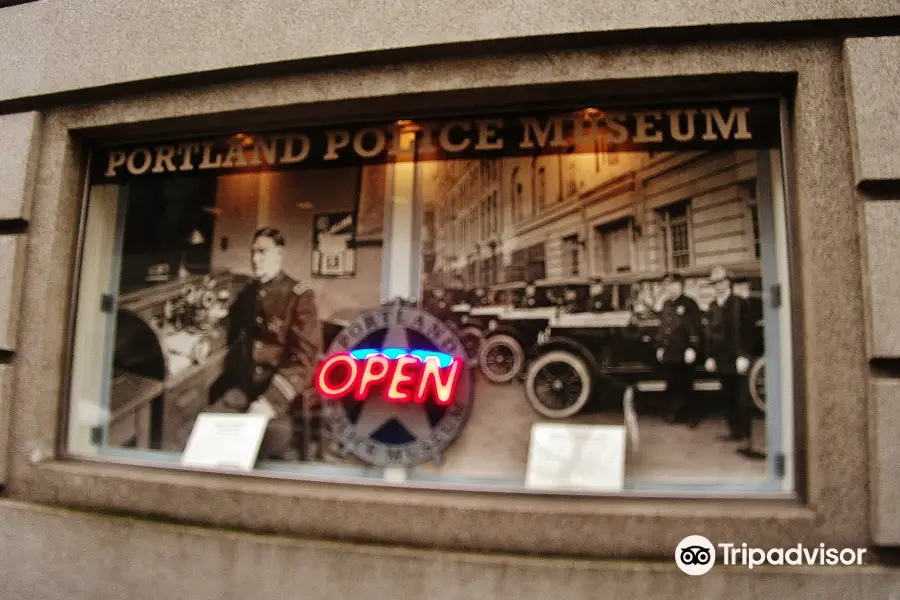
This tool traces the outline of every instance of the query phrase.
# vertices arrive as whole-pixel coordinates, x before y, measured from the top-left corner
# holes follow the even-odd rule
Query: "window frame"
[[[761,258],[761,237],[760,233],[761,229],[759,222],[758,203],[754,201],[754,202],[748,204],[750,223],[751,242],[753,246],[753,253],[755,258],[757,259]]]
[[[536,196],[536,213],[539,213],[545,209],[549,204],[547,191],[548,190],[547,179],[548,178],[546,166],[542,164],[537,170],[535,175],[536,183],[536,188],[535,192]]]
[[[756,180],[751,181],[741,182],[739,185],[743,197],[749,236],[749,241],[753,248],[753,254],[756,259],[760,259],[762,255],[761,232],[761,228],[759,218],[759,205],[757,195],[757,190],[758,184]]]
[[[564,265],[567,272],[565,276],[576,277],[581,273],[581,242],[578,234],[574,234],[562,238],[562,243],[565,254]]]
[[[55,458],[56,452],[44,444],[56,435],[56,429],[33,419],[39,414],[51,421],[61,399],[55,392],[31,408],[27,404],[42,397],[34,390],[16,400],[27,412],[17,415],[15,436],[18,450],[9,491],[12,497],[90,508],[101,508],[216,525],[349,539],[367,539],[455,548],[600,556],[667,556],[681,534],[700,530],[724,533],[760,545],[776,545],[817,536],[849,542],[865,540],[865,522],[843,508],[855,496],[846,471],[864,458],[863,451],[837,442],[844,454],[837,465],[840,476],[816,462],[815,501],[805,505],[802,485],[797,500],[754,498],[686,500],[682,494],[631,498],[559,498],[507,499],[478,494],[379,489],[354,490],[347,486],[328,486],[286,479],[275,484],[268,478],[240,478],[131,464],[99,464],[91,461]],[[46,142],[41,160],[44,188],[35,194],[40,216],[62,203],[66,216],[77,203],[78,163],[84,156],[69,136],[80,141],[87,129],[118,123],[122,113],[112,119],[108,111],[97,108],[80,113],[52,110],[45,127]],[[812,201],[818,191],[829,200],[835,198],[803,172],[823,156],[810,120],[823,119],[828,126],[822,134],[847,137],[834,118],[817,109],[810,95],[838,89],[829,78],[781,51],[781,61],[810,78],[798,94],[800,126],[790,129],[807,153],[795,163],[785,136],[782,162],[788,165],[788,221],[799,219],[808,224],[809,214],[794,215],[802,204],[792,196],[793,177],[800,178],[802,194]],[[34,219],[35,251],[28,259],[30,269],[43,264],[50,249],[65,259],[51,272],[72,274],[72,251],[65,248],[82,233],[76,225],[67,225],[59,218]],[[792,291],[802,292],[797,275],[799,255],[813,262],[808,248],[795,239],[785,248],[791,261]],[[23,345],[24,365],[17,367],[33,375],[36,368],[27,361],[54,346],[28,335]],[[788,335],[793,339],[808,333],[794,310]],[[26,297],[35,301],[50,284],[26,283]],[[344,523],[322,517],[336,502],[342,503]],[[837,57],[812,43],[807,51],[836,65]],[[753,66],[740,56],[725,51],[735,69]],[[69,302],[57,294],[48,294],[49,311]],[[815,345],[809,342],[800,346],[801,356],[790,365],[793,371],[804,368],[802,352]],[[42,392],[60,387],[55,370],[50,382],[35,386]],[[610,529],[606,540],[596,540],[597,526]],[[141,110],[131,107],[132,122],[140,122]],[[566,520],[566,536],[560,536],[559,519]],[[248,512],[264,505],[268,509],[253,517]],[[47,164],[58,160],[62,167],[53,172]],[[354,508],[365,512],[365,521],[354,515]],[[803,263],[804,274],[817,265]],[[818,428],[812,432],[819,441],[823,434]],[[820,389],[829,405],[835,401]],[[397,519],[397,507],[403,507],[402,519]],[[528,520],[521,529],[510,525]],[[448,518],[447,526],[433,527]],[[778,527],[760,527],[775,521]],[[49,241],[47,252],[39,246]],[[795,403],[806,396],[795,394]],[[33,443],[33,452],[23,451]]]
[[[692,209],[692,199],[686,198],[668,204],[658,209],[663,225],[661,229],[665,264],[665,269],[674,270],[693,267],[696,261],[694,253]],[[676,264],[676,257],[674,232],[673,228],[678,225],[685,225],[687,248],[684,254],[678,256],[687,256],[687,264],[681,265]],[[678,215],[674,220],[672,215],[676,208],[680,209],[684,206],[684,215]],[[675,219],[678,223],[672,223]]]
[[[634,216],[626,216],[598,223],[594,222],[590,224],[591,235],[593,239],[594,259],[595,264],[598,258],[602,258],[603,265],[594,264],[593,273],[598,274],[605,274],[609,275],[624,272],[629,273],[635,270],[634,225]],[[623,271],[613,268],[611,261],[612,257],[609,252],[608,234],[625,230],[629,240],[629,253],[627,270]]]
[[[477,196],[470,193],[470,201],[466,203],[466,211],[461,217],[465,232],[463,246],[459,254],[463,263],[462,275],[465,285],[469,287],[477,287],[485,285],[484,261],[481,257],[481,249],[474,241],[478,234],[482,205]],[[546,279],[548,256],[551,251],[547,241],[531,243],[520,250],[525,258],[524,270],[526,279],[532,281]],[[656,210],[665,214],[666,231],[671,235],[672,214],[677,211],[679,220],[684,219],[686,224],[691,223],[692,198],[671,202]],[[575,234],[562,238],[563,246],[579,250],[579,236]],[[638,482],[637,486],[625,491],[644,493],[648,491],[656,491],[651,482],[646,488],[644,482]],[[480,492],[493,492],[490,484],[484,486],[462,483],[461,489],[473,488]],[[542,492],[549,495],[593,495],[586,493],[552,490]],[[753,485],[736,484],[735,489],[745,488],[757,495],[765,496],[768,491],[752,490]],[[675,489],[689,490],[698,484],[688,482],[683,484],[669,484]],[[316,476],[297,472],[296,477],[303,479],[320,480]],[[505,488],[501,485],[500,490],[519,494],[520,488],[516,486]],[[624,221],[628,221],[628,231],[631,231],[631,216],[608,222],[608,224]],[[337,476],[338,481],[354,482],[352,477]],[[423,486],[444,489],[443,483],[427,484]],[[471,168],[465,178],[470,179],[477,175]],[[269,472],[267,465],[258,473],[263,476]],[[731,490],[724,489],[720,491],[726,494]],[[767,474],[767,479],[771,479],[771,470]],[[714,495],[721,492],[717,490],[710,492]],[[758,150],[757,155],[766,153]],[[525,490],[526,494],[534,490]]]

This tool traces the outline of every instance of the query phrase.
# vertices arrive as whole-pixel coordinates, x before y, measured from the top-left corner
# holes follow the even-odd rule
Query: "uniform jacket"
[[[748,312],[745,301],[731,293],[721,307],[714,299],[710,305],[707,314],[706,355],[716,360],[717,370],[726,373],[736,373],[736,359],[741,356],[749,357],[750,353],[748,345],[749,335]]]
[[[433,294],[429,294],[424,301],[424,309],[431,314],[439,316],[448,313],[451,306],[451,302],[446,294],[440,298],[435,297]]]
[[[563,314],[576,313],[583,312],[584,308],[588,301],[574,299],[564,301],[561,307]]]
[[[481,289],[475,291],[471,293],[471,302],[472,306],[486,306],[490,304],[488,300],[488,296],[486,290]]]
[[[588,310],[592,312],[602,312],[612,310],[613,304],[613,288],[609,287],[604,287],[598,294],[591,294],[588,300]]]
[[[234,370],[239,386],[245,390],[251,402],[259,395],[266,397],[280,417],[287,414],[295,397],[310,385],[322,348],[322,330],[318,318],[313,290],[282,272],[268,282],[253,281],[242,290],[232,305],[229,315],[228,343],[231,350],[229,367]]]
[[[527,309],[544,307],[549,305],[547,297],[547,292],[545,288],[535,288],[535,291],[530,296],[527,290],[523,291],[523,294],[521,302],[521,308]]]
[[[684,363],[684,353],[689,348],[693,349],[699,356],[701,348],[701,312],[696,302],[692,299],[683,294],[676,298],[668,300],[664,303],[660,314],[661,322],[656,334],[655,347],[663,350],[662,364],[679,364]]]

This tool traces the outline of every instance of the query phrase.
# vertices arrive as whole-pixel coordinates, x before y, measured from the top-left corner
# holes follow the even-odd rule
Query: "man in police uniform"
[[[562,293],[562,308],[565,313],[577,313],[582,312],[585,307],[589,304],[589,300],[579,295],[579,290],[573,286],[565,286]]]
[[[592,312],[600,312],[608,310],[611,310],[611,306],[608,306],[607,297],[609,295],[605,287],[600,279],[595,279],[591,281],[589,289],[588,310]]]
[[[445,289],[439,286],[432,289],[426,293],[423,303],[424,310],[433,315],[440,317],[449,310],[449,306],[446,295]]]
[[[728,435],[719,437],[720,441],[738,441],[749,442],[751,421],[747,375],[750,361],[749,313],[744,300],[732,293],[733,276],[721,266],[716,266],[711,273],[710,280],[715,290],[715,298],[709,308],[707,318],[707,357],[705,367],[707,371],[718,373],[722,389]]]
[[[522,302],[522,308],[534,308],[538,307],[537,291],[537,287],[533,281],[528,281],[525,286],[524,295]]]
[[[661,322],[655,338],[656,358],[662,367],[667,386],[667,392],[673,411],[667,421],[687,423],[697,425],[699,412],[693,393],[693,376],[697,354],[701,341],[701,312],[696,302],[684,294],[684,279],[679,273],[668,273],[665,279],[669,292],[660,314]]]
[[[255,231],[251,245],[251,262],[253,281],[238,295],[229,312],[228,338],[230,353],[225,375],[231,385],[208,410],[214,412],[267,414],[270,418],[260,451],[261,458],[294,458],[296,454],[293,444],[292,404],[297,396],[311,386],[313,374],[322,349],[322,335],[313,291],[307,284],[298,282],[282,271],[285,240],[279,230],[268,227]]]

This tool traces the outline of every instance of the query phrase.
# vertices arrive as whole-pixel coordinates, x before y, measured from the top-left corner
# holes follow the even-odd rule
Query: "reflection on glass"
[[[270,417],[260,456],[267,468],[291,468],[302,475],[370,473],[364,448],[349,450],[329,402],[343,402],[345,420],[373,419],[366,442],[400,446],[435,435],[442,450],[410,469],[409,478],[522,487],[533,425],[623,425],[623,399],[634,391],[642,444],[627,453],[625,471],[629,487],[649,483],[768,485],[769,481],[765,370],[763,276],[774,277],[759,248],[775,243],[759,211],[771,192],[761,193],[757,170],[773,149],[767,140],[754,147],[714,146],[680,151],[564,140],[557,151],[496,150],[493,154],[450,156],[410,121],[396,139],[409,141],[389,159],[226,172],[216,169],[153,173],[92,185],[76,345],[69,449],[75,454],[105,455],[131,448],[161,458],[182,453],[198,415],[208,412],[262,413]],[[412,398],[409,409],[365,408],[348,398],[328,399],[315,392],[314,376],[331,351],[353,337],[357,345],[342,350],[363,369],[390,368],[390,372],[353,372],[356,389],[403,384],[403,347],[414,356],[451,356],[425,331],[396,321],[364,335],[353,331],[361,314],[389,305],[396,316],[415,304],[459,340],[474,379],[460,386],[473,392],[465,413],[434,405],[426,394],[383,393]],[[490,136],[456,122],[441,147],[491,146]],[[373,152],[374,128],[366,135],[328,137],[331,150]],[[107,293],[115,298],[114,311],[98,314],[87,305]],[[87,339],[106,340],[107,358],[87,354]],[[452,416],[459,429],[441,439],[440,424]],[[252,138],[245,137],[236,151],[253,153]],[[124,152],[109,164],[129,165]]]

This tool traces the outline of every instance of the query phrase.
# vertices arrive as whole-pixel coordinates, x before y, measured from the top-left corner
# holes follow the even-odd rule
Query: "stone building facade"
[[[504,283],[525,279],[529,263],[535,272],[531,278],[601,277],[619,273],[659,272],[674,268],[707,267],[720,263],[748,264],[759,259],[759,223],[755,200],[755,158],[752,152],[675,154],[601,153],[493,161],[488,158],[470,165],[449,163],[436,176],[443,182],[434,189],[447,191],[434,199],[434,247],[443,251],[435,259],[432,275],[446,285],[460,279],[468,286]]]

